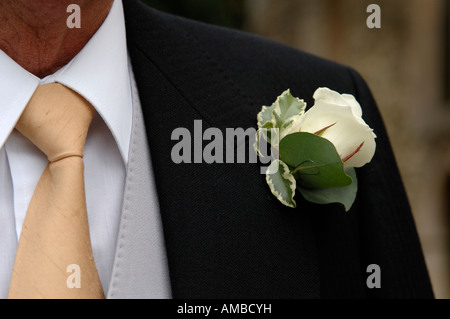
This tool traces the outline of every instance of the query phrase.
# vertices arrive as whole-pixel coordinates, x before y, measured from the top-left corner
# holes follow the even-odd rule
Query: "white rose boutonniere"
[[[257,153],[261,155],[259,142],[262,137],[272,145],[272,152],[277,153],[278,158],[273,161],[266,174],[266,180],[273,194],[285,205],[291,207],[297,207],[294,198],[297,189],[305,199],[318,204],[339,203],[343,205],[346,211],[350,209],[356,197],[357,187],[357,181],[355,167],[361,167],[370,162],[375,152],[376,145],[375,140],[376,136],[371,128],[362,120],[362,110],[358,102],[351,94],[340,94],[327,88],[318,88],[314,94],[315,105],[305,112],[306,104],[303,100],[293,97],[289,90],[284,91],[271,106],[263,106],[261,112],[257,115],[259,129],[257,134],[255,146]]]

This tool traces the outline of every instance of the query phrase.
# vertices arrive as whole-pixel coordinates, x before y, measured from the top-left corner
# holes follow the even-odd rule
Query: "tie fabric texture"
[[[17,124],[16,129],[38,147],[48,158],[49,162],[40,178],[28,208],[20,237],[11,279],[8,298],[37,298],[63,299],[70,298],[92,299],[104,297],[93,255],[90,239],[85,197],[83,153],[85,141],[94,112],[93,106],[77,93],[59,83],[40,85],[34,93]]]

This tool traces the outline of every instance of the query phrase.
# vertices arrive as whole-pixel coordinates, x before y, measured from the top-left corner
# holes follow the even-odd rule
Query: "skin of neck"
[[[0,0],[0,49],[26,70],[40,78],[53,73],[66,64],[81,50],[101,25],[107,16],[114,0]],[[71,4],[77,4],[80,8],[81,28],[69,28],[66,21],[73,11],[67,12],[67,7]]]

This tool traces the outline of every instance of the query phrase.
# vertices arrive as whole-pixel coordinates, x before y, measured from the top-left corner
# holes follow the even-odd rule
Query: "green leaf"
[[[334,188],[316,189],[308,189],[297,187],[302,196],[307,200],[311,202],[319,204],[323,204],[338,203],[344,206],[346,212],[348,212],[352,206],[355,200],[357,192],[358,186],[357,180],[356,173],[354,168],[346,168],[345,170],[348,175],[352,178],[352,184],[348,186]]]
[[[279,128],[280,132],[280,135],[282,135],[283,131],[288,130],[293,126],[294,122],[300,118],[304,114],[306,106],[305,102],[291,95],[289,88],[279,96],[272,106],[273,106],[272,117],[271,121],[274,127]]]
[[[263,106],[261,111],[257,116],[257,122],[258,128],[269,128],[269,129],[273,127],[272,118],[272,112],[274,108],[274,105],[270,106]]]
[[[266,180],[269,186],[272,193],[283,205],[294,208],[296,207],[296,203],[294,199],[296,188],[296,181],[294,177],[290,172],[289,168],[286,164],[279,160],[274,160],[268,168],[266,175]]]
[[[257,155],[261,157],[265,157],[264,156],[260,151],[260,143],[262,131],[259,129],[258,129],[255,134],[255,140],[253,144],[254,149]]]
[[[271,154],[274,154],[278,149],[278,142],[279,138],[278,133],[278,129],[271,128],[273,129],[259,128],[255,134],[255,140],[253,144],[254,149],[257,155],[263,158],[265,157],[263,153],[267,153],[269,149],[271,150]],[[261,152],[261,142],[262,138],[265,141],[262,141],[265,145],[264,150],[266,152]]]
[[[279,136],[282,136],[282,131],[287,132],[293,125],[304,113],[307,104],[304,101],[292,96],[289,89],[284,91],[271,106],[263,106],[260,112],[257,116],[257,120],[258,130],[255,137],[254,148],[257,154],[262,157],[262,153],[260,150],[260,140],[262,138],[276,149],[278,149]]]
[[[326,139],[310,133],[302,132],[288,135],[280,141],[279,150],[279,158],[285,163],[290,166],[299,186],[303,188],[316,189],[349,186],[353,180],[345,173],[342,161],[333,144]]]
[[[260,112],[257,116],[257,122],[258,128],[279,128],[281,132],[281,130],[285,130],[292,126],[293,122],[302,115],[303,115],[307,104],[303,101],[291,95],[289,88],[281,94],[271,106],[263,106]]]

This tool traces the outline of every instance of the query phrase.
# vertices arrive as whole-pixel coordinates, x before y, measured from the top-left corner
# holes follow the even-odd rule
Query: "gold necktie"
[[[89,126],[92,120],[94,109],[87,101],[75,92],[60,84],[55,83],[38,86],[15,128],[31,141],[47,156],[49,161],[38,183],[28,208],[19,242],[9,290],[9,298],[105,298],[94,261],[90,239],[85,199],[84,180],[83,149]],[[79,285],[70,285],[70,275],[77,276]]]

